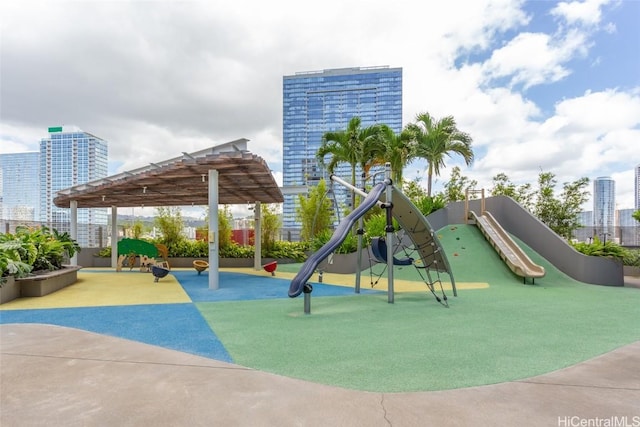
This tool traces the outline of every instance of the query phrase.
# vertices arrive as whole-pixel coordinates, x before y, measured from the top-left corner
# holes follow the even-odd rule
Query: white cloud
[[[631,209],[635,207],[634,191],[634,182],[635,176],[633,170],[627,170],[622,172],[618,172],[611,174],[611,178],[616,182],[616,209]]]
[[[586,0],[584,1],[560,2],[556,7],[552,9],[551,14],[564,19],[570,24],[575,24],[594,25],[600,22],[601,18],[601,7],[613,1],[611,0]]]
[[[501,78],[507,78],[510,86],[522,84],[525,89],[541,84],[550,84],[566,78],[571,73],[565,64],[575,57],[582,57],[586,55],[589,45],[586,35],[579,31],[571,30],[559,37],[540,33],[520,33],[502,48],[494,50],[490,59],[482,65],[489,81]]]
[[[589,92],[582,96],[562,101],[556,105],[555,115],[541,122],[528,121],[526,129],[520,132],[513,132],[511,141],[504,137],[500,142],[488,145],[487,154],[474,165],[472,176],[486,186],[490,186],[490,178],[501,171],[518,183],[529,182],[534,183],[540,170],[556,174],[559,183],[573,181],[581,177],[613,176],[616,181],[627,178],[640,158],[638,154],[637,143],[640,139],[640,93],[624,93],[613,90],[600,92]],[[621,208],[633,208],[631,196],[628,192],[619,193],[618,203]],[[632,178],[627,182],[620,184],[619,189],[628,189],[633,182]]]
[[[565,128],[565,132],[583,132],[604,133],[619,129],[631,128],[640,124],[640,91],[630,92],[621,92],[613,89],[599,92],[587,92],[581,97],[561,101],[556,106],[556,115],[566,118],[571,124]]]

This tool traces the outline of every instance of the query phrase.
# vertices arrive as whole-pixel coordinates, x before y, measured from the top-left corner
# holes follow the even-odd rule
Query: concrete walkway
[[[347,426],[550,426],[603,425],[590,420],[621,420],[627,423],[610,425],[640,425],[640,341],[572,367],[529,379],[487,386],[435,392],[405,393],[373,393],[342,389],[297,380],[140,343],[57,326],[30,324],[9,324],[0,326],[0,426],[20,426]],[[393,375],[393,367],[389,366],[389,375]]]

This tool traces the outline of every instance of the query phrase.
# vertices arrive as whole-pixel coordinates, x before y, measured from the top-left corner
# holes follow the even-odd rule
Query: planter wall
[[[357,269],[357,252],[346,254],[331,254],[319,264],[318,269],[324,272],[342,274],[348,274],[355,273]],[[367,252],[363,251],[362,256],[362,268],[364,269],[369,268],[368,256]]]
[[[231,268],[254,267],[254,258],[219,258],[219,267],[224,268]],[[194,260],[203,260],[208,262],[208,257],[188,258],[179,257],[181,258],[169,258],[168,261],[171,268],[192,268]],[[82,264],[85,267],[111,267],[111,258],[99,257],[90,257],[90,262]],[[297,261],[290,259],[278,259],[277,261],[282,264],[294,263]],[[270,258],[262,258],[261,263],[263,265],[276,259]]]
[[[91,258],[91,262],[89,263],[84,263],[78,262],[78,264],[83,266],[102,267],[111,267],[111,258],[101,257],[95,256]]]
[[[96,267],[99,266],[94,264],[94,260],[100,259],[104,259],[109,261],[109,267],[110,265],[110,258],[105,258],[97,257],[97,255],[102,248],[82,248],[77,254],[77,264],[84,266],[92,266]]]
[[[253,267],[254,265],[254,258],[219,258],[219,267],[226,268],[232,268]]]
[[[623,274],[626,276],[635,276],[640,277],[640,267],[628,266],[623,266]]]
[[[254,267],[254,257],[250,258],[219,258],[219,267],[224,268],[233,268]],[[199,257],[197,258],[169,258],[168,260],[170,267],[187,268],[193,267],[193,260],[203,260],[208,262],[208,257]],[[294,260],[288,259],[279,259],[278,262],[284,264],[296,262]],[[270,258],[261,258],[261,264],[263,265],[276,259]]]
[[[219,258],[219,267],[226,267],[230,268],[239,267],[253,267],[253,258]],[[196,258],[192,257],[184,257],[174,258],[170,257],[168,261],[171,268],[189,268],[193,267],[193,260],[203,260],[208,262],[208,257],[200,257]],[[111,267],[111,258],[99,257],[92,257],[89,263],[81,264],[86,267]],[[137,262],[134,268],[138,268]]]
[[[198,259],[207,261],[208,263],[208,258],[204,257],[205,258],[183,257],[177,258],[169,257],[167,260],[169,264],[170,268],[193,268],[193,261]]]
[[[62,269],[30,277],[15,279],[20,285],[20,297],[38,297],[46,295],[61,289],[74,283],[77,281],[77,271],[82,267],[74,266],[66,266]]]
[[[15,281],[15,278],[12,276],[5,277],[6,281],[0,288],[0,304],[8,302],[20,297],[20,283]]]

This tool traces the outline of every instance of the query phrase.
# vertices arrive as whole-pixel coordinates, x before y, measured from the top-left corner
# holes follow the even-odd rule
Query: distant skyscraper
[[[617,212],[618,216],[618,225],[620,241],[619,243],[625,246],[640,246],[640,225],[636,219],[632,217],[636,209],[622,209]]]
[[[640,164],[636,166],[635,171],[635,190],[634,194],[635,198],[635,210],[640,210]]]
[[[614,239],[615,211],[615,181],[609,177],[599,177],[594,180],[594,189],[593,193],[594,203],[593,209],[594,233],[602,240]]]
[[[0,171],[3,177],[0,181],[0,193],[2,197],[2,209],[0,213],[1,218],[7,220],[30,221],[39,221],[40,193],[39,152],[24,152],[18,153],[0,154]]]
[[[64,231],[70,220],[69,209],[55,207],[53,203],[58,191],[80,184],[106,177],[108,172],[107,142],[91,134],[74,127],[49,127],[49,138],[43,138],[40,143],[40,186],[41,190],[40,203],[40,220]],[[93,247],[98,245],[98,229],[88,225],[107,225],[107,211],[102,208],[89,208],[87,209],[78,209],[78,231],[77,242],[84,247]]]
[[[389,126],[396,132],[400,132],[402,127],[402,68],[377,67],[347,68],[298,73],[283,77],[283,181],[284,187],[283,228],[290,231],[301,228],[296,219],[295,209],[297,193],[303,186],[316,185],[321,178],[326,177],[318,163],[315,155],[322,142],[322,137],[325,132],[346,129],[348,122],[355,116],[361,117],[363,128],[380,122]],[[334,186],[338,204],[347,204],[349,199],[349,191],[339,186]],[[345,177],[350,177],[350,167],[346,165],[336,170],[336,174]]]

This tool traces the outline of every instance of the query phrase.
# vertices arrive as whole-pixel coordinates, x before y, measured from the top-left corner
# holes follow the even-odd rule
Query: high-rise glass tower
[[[17,153],[0,154],[0,171],[3,178],[0,182],[0,194],[2,198],[2,208],[0,212],[0,217],[6,220],[29,221],[39,221],[40,195],[39,152],[24,152]]]
[[[615,181],[609,177],[599,177],[594,180],[593,195],[594,200],[593,211],[593,219],[594,233],[600,240],[610,240],[615,238],[614,232],[615,218]]]
[[[315,185],[321,178],[326,177],[315,156],[322,142],[323,134],[329,131],[345,130],[352,117],[360,117],[362,127],[385,123],[396,132],[400,132],[402,127],[402,68],[374,67],[330,69],[321,71],[303,72],[283,77],[283,192],[284,196],[283,217],[283,229],[296,235],[301,226],[296,220],[295,205],[299,193],[306,192],[307,186]],[[337,205],[347,205],[349,198],[348,190],[334,186]],[[348,164],[336,169],[336,174],[345,178],[351,176]]]
[[[70,220],[69,209],[59,208],[54,205],[53,201],[58,191],[80,184],[106,177],[108,173],[108,154],[107,142],[91,134],[74,127],[49,127],[49,138],[43,138],[40,143],[40,221],[49,224],[60,231],[68,231]],[[99,238],[98,225],[107,225],[107,211],[103,208],[87,208],[79,209],[77,218],[78,230],[77,242],[83,247],[94,247],[99,245]]]

